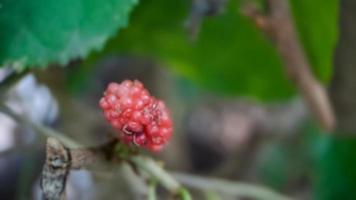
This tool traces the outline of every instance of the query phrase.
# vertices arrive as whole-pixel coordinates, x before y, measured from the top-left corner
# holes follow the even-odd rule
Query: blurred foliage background
[[[354,155],[356,142],[353,136],[338,137],[338,129],[332,134],[323,132],[314,122],[296,90],[287,77],[282,59],[269,37],[240,11],[248,0],[182,0],[178,1],[156,0],[86,0],[56,1],[0,0],[0,84],[2,104],[10,104],[21,113],[57,129],[86,144],[96,144],[107,139],[107,135],[114,132],[105,122],[97,106],[101,93],[109,82],[127,79],[138,79],[143,81],[153,94],[165,100],[171,109],[175,120],[175,137],[165,151],[157,156],[166,162],[169,169],[225,178],[259,184],[299,199],[356,199],[356,172]],[[20,126],[3,114],[0,120],[0,195],[6,199],[26,199],[30,196],[36,199],[38,180],[44,154],[44,141],[25,126]],[[301,44],[316,77],[328,88],[333,78],[335,50],[339,40],[341,0],[288,0]],[[135,189],[125,190],[132,177],[121,178],[125,172],[114,176],[85,172],[77,175],[82,181],[70,180],[71,199],[117,199],[121,194],[123,199],[140,199]],[[263,0],[251,0],[264,12],[268,9]],[[196,199],[203,199],[201,192],[196,192]],[[355,52],[354,48],[346,47],[344,51]],[[222,195],[220,199],[236,199]],[[14,83],[8,80],[18,77]],[[117,184],[114,192],[111,186]]]

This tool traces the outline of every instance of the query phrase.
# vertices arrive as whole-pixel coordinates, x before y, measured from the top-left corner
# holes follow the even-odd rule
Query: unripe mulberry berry
[[[110,83],[104,93],[104,95],[100,100],[99,105],[103,110],[106,118],[114,128],[120,130],[118,135],[122,142],[129,144],[134,144],[143,147],[152,151],[158,151],[162,149],[164,145],[168,142],[172,134],[172,122],[167,108],[163,102],[150,95],[141,82],[136,80],[135,81],[125,80],[120,84],[114,83]]]

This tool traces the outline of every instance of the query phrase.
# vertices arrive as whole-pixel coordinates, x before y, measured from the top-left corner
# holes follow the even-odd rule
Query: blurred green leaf
[[[278,143],[265,147],[263,149],[260,163],[261,162],[257,169],[259,176],[262,180],[263,184],[265,184],[273,188],[278,190],[282,190],[287,185],[289,180],[289,176],[295,173],[290,173],[293,168],[294,161],[296,160],[291,154],[289,149],[285,147]]]
[[[122,32],[120,36],[110,41],[105,53],[113,53],[117,52],[157,59],[176,73],[194,81],[200,85],[218,92],[230,95],[244,95],[256,97],[263,100],[273,100],[284,99],[291,96],[295,91],[285,76],[280,58],[274,47],[262,33],[246,18],[239,13],[239,3],[231,0],[225,13],[219,16],[207,18],[203,24],[200,34],[196,42],[190,42],[187,34],[184,30],[184,21],[188,15],[191,1],[187,0],[176,1],[154,0],[145,0],[134,12],[130,27]],[[318,4],[310,3],[302,3],[308,0],[292,1],[294,14],[298,18],[297,24],[300,31],[302,40],[315,71],[324,80],[330,76],[332,53],[336,39],[336,30],[337,8],[336,1],[329,0]],[[314,6],[318,6],[316,16],[311,15]],[[319,21],[323,21],[321,25],[315,25]],[[323,23],[330,18],[329,24]],[[324,36],[316,37],[319,33]],[[328,31],[328,34],[321,34]]]
[[[338,36],[339,0],[291,0],[291,6],[299,32],[300,38],[310,62],[313,67],[314,71],[323,81],[327,81],[330,79],[332,71],[333,55],[335,46],[337,42]]]
[[[308,165],[313,167],[310,174],[313,178],[314,186],[313,190],[314,194],[314,199],[319,200],[329,200],[340,199],[351,200],[356,199],[356,194],[353,189],[356,188],[356,159],[355,155],[356,151],[356,138],[353,136],[346,136],[339,132],[333,133],[326,133],[321,130],[314,124],[308,124],[306,127],[303,142],[306,150],[310,151],[312,162]]]
[[[356,199],[356,194],[354,190],[356,187],[356,159],[355,155],[356,151],[356,138],[352,137],[334,136],[330,136],[322,135],[319,142],[322,141],[323,143],[323,151],[321,151],[319,156],[318,161],[317,167],[315,171],[315,199],[326,200],[342,199],[349,200]]]
[[[57,62],[64,65],[71,59],[79,57],[84,57],[93,49],[101,49],[106,40],[117,32],[118,29],[127,25],[128,15],[138,0],[110,0],[106,1],[96,0],[37,0],[33,1],[29,0],[0,0],[0,41],[1,45],[0,54],[0,66],[8,64],[18,68],[31,67],[42,67]]]
[[[190,8],[190,1],[184,0],[180,1],[146,0],[135,11],[129,28],[121,33],[115,40],[110,42],[107,51],[112,52],[119,50],[126,53],[157,58],[175,72],[198,83],[203,86],[227,94],[253,95],[269,99],[277,99],[292,95],[291,87],[284,76],[279,57],[274,48],[248,19],[241,16],[238,11],[236,2],[232,1],[224,14],[211,18],[207,18],[202,27],[201,32],[196,42],[189,41],[188,36],[184,29],[184,21],[188,15]]]

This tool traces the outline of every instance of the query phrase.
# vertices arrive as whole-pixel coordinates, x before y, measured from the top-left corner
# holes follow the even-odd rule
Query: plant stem
[[[156,180],[152,179],[151,179],[148,184],[148,198],[146,199],[151,200],[157,200],[156,193],[156,188],[157,184]]]
[[[132,162],[138,167],[146,172],[152,177],[156,179],[159,183],[172,193],[175,194],[183,200],[190,200],[192,199],[190,193],[184,188],[167,172],[156,162],[153,159],[141,156],[132,156],[128,159]]]
[[[182,174],[178,173],[173,173],[174,178],[155,161],[151,158],[139,155],[135,156],[131,156],[127,158],[130,162],[134,163],[138,168],[148,173],[151,179],[155,180],[172,193],[175,194],[183,200],[192,200],[191,196],[187,189],[181,186],[180,182],[187,186],[194,188],[219,192],[236,196],[250,197],[255,199],[266,200],[291,200],[291,198],[286,197],[263,187],[248,184],[216,179],[199,177],[200,176]],[[40,133],[41,135],[55,138],[71,149],[83,146],[62,134],[48,127],[33,122],[21,115],[18,115],[6,106],[0,105],[0,110],[5,112],[14,118],[14,119],[24,123],[32,127],[36,131]],[[154,186],[150,185],[149,197],[154,200],[155,195]],[[93,151],[90,149],[84,149],[80,151]],[[95,154],[90,153],[85,155],[95,156]],[[76,159],[74,155],[72,159]]]
[[[204,195],[206,199],[207,200],[221,200],[221,197],[216,192],[212,191],[206,191],[205,193],[204,191]]]
[[[181,195],[181,185],[171,176],[158,164],[153,159],[142,156],[131,156],[127,158],[137,166],[148,173],[152,178],[158,181],[168,190],[174,194],[180,194],[182,197],[183,200],[191,200],[186,196],[191,197],[187,191],[184,191],[184,195]],[[57,139],[70,149],[77,149],[83,146],[78,143],[63,134],[43,125],[33,122],[29,120],[24,116],[18,114],[12,111],[11,109],[4,105],[0,105],[0,110],[8,114],[16,120],[23,123],[28,125],[32,128],[37,132],[44,136],[48,137],[52,137]],[[94,156],[94,154],[86,154],[90,155]],[[91,160],[96,160],[95,158]],[[74,157],[71,159],[75,159]]]
[[[0,111],[2,111],[9,115],[17,121],[30,126],[33,130],[39,133],[44,136],[49,137],[53,137],[57,139],[63,143],[66,147],[71,148],[78,148],[83,146],[63,134],[41,124],[32,121],[28,119],[23,115],[18,114],[12,110],[12,109],[5,105],[0,105]]]
[[[166,189],[175,193],[177,193],[178,189],[180,188],[180,184],[160,166],[154,161],[153,160],[146,157],[140,156],[133,156],[128,159],[132,162],[141,169],[142,169],[147,172],[147,173],[153,177],[163,185]]]
[[[204,190],[214,191],[235,196],[242,197],[248,197],[253,199],[266,200],[291,200],[291,198],[282,195],[263,187],[258,186],[249,184],[236,182],[211,178],[200,177],[195,175],[190,175],[178,173],[171,173],[175,178],[177,180],[183,184],[189,187]]]
[[[244,14],[251,18],[255,23],[259,27],[272,39],[284,63],[284,66],[290,80],[298,90],[311,113],[323,129],[330,132],[334,130],[336,125],[336,118],[326,90],[320,82],[315,77],[311,69],[311,66],[308,60],[299,38],[292,15],[290,5],[290,1],[286,0],[265,0],[266,5],[268,8],[268,12],[263,14],[256,6],[252,6],[251,2],[246,1],[247,3],[244,7]]]
[[[189,192],[186,188],[182,187],[181,187],[178,192],[178,196],[183,200],[192,200],[192,198]]]

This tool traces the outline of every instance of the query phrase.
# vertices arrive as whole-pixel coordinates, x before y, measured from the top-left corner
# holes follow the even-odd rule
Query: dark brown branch
[[[299,40],[289,7],[289,0],[266,0],[269,8],[269,12],[268,15],[261,15],[256,8],[247,4],[244,8],[244,13],[248,16],[253,19],[256,24],[265,32],[270,36],[278,50],[284,62],[287,73],[292,82],[293,82],[299,91],[311,112],[323,129],[330,131],[334,129],[336,123],[332,107],[326,91],[325,89],[314,76],[311,71],[309,64]]]

